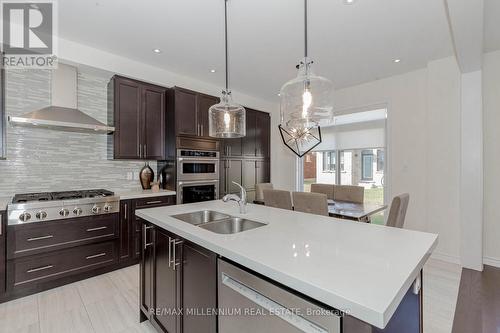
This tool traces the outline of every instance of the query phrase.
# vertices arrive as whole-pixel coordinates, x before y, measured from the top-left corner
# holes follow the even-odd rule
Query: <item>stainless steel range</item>
[[[24,194],[18,194],[14,196],[12,203],[8,205],[8,225],[29,223],[89,216],[115,213],[119,212],[119,197],[115,196],[113,192],[101,189],[88,190],[57,192],[30,193]]]

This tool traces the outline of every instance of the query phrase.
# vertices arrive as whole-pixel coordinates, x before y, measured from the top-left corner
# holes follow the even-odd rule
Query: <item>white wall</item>
[[[428,68],[336,91],[335,105],[336,109],[358,108],[388,103],[387,150],[387,184],[389,197],[406,192],[410,193],[410,205],[407,215],[405,228],[439,233],[439,244],[435,254],[449,260],[458,261],[460,229],[459,217],[460,129],[460,73],[455,59],[451,57],[429,63]]]
[[[500,210],[499,206],[500,198],[500,122],[500,51],[485,54],[483,66],[483,117],[484,167],[484,237],[484,263],[492,265],[500,266]]]

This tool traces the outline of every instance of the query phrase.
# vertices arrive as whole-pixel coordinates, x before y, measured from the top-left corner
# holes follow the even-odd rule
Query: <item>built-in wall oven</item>
[[[215,151],[203,151],[179,149],[177,152],[177,179],[185,181],[214,179],[219,179],[219,152]]]
[[[214,200],[218,199],[219,194],[218,184],[219,186],[219,180],[206,180],[204,181],[201,180],[197,181],[178,181],[177,186],[177,204],[182,204],[191,203]]]
[[[197,150],[177,149],[177,204],[190,203],[214,200],[218,199],[219,193],[219,152],[215,151],[205,151]]]

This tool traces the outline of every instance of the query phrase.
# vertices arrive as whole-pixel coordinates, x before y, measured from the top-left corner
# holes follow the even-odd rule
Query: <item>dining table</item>
[[[353,220],[361,222],[371,223],[371,217],[376,214],[385,210],[388,206],[383,204],[367,203],[359,203],[343,201],[334,200],[328,199],[328,210],[330,216],[345,219]]]

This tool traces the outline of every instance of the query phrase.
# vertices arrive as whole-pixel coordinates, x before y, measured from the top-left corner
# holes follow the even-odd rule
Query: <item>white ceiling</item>
[[[428,61],[452,55],[453,51],[443,0],[357,0],[354,5],[345,5],[343,0],[309,0],[310,16],[309,37],[310,55],[316,63],[316,73],[331,79],[337,88],[349,86],[425,67]],[[181,74],[223,86],[223,0],[99,0],[95,1],[65,0],[59,2],[59,35],[64,38],[137,60]],[[296,75],[295,65],[303,55],[303,0],[229,0],[229,17],[231,84],[233,89],[270,101],[278,101],[277,94],[282,84]],[[153,54],[154,47],[163,50],[161,54]],[[403,60],[399,64],[392,63],[397,57]],[[209,73],[212,68],[218,69],[215,74]]]
[[[485,25],[484,38],[484,52],[490,52],[500,50],[500,0],[485,0],[484,5],[484,11],[485,15],[484,20]]]

